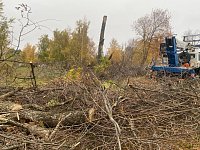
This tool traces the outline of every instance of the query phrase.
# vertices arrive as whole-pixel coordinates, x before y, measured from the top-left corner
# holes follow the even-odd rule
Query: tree
[[[0,3],[0,59],[3,59],[7,57],[6,55],[10,55],[7,53],[11,52],[9,51],[10,49],[9,47],[10,43],[9,34],[10,34],[9,30],[9,26],[12,21],[13,20],[7,20],[7,18],[3,16],[3,4],[1,0]]]
[[[94,51],[95,53],[94,43],[89,37],[88,35],[89,23],[87,20],[80,20],[76,22],[76,28],[72,31],[69,29],[61,31],[57,30],[54,31],[53,34],[54,35],[52,39],[49,39],[47,35],[42,36],[39,40],[38,48],[39,50],[39,57],[40,61],[47,61],[66,62],[70,65],[79,65],[77,66],[88,65],[94,58]]]
[[[70,48],[71,60],[75,62],[79,65],[86,65],[90,63],[94,58],[94,53],[95,51],[94,46],[94,42],[90,39],[88,35],[89,23],[86,19],[82,20],[78,20],[76,23],[76,27],[72,34],[72,39],[70,41]]]
[[[140,64],[141,64],[142,67],[145,63],[148,57],[148,55],[152,46],[153,42],[153,40],[161,36],[163,37],[169,35],[171,27],[170,26],[170,16],[167,10],[157,9],[155,10],[153,10],[150,15],[147,15],[138,19],[135,23],[134,25],[134,29],[137,35],[139,35],[139,45],[141,45],[140,48],[142,52],[142,59]]]
[[[36,29],[36,28],[41,27],[39,23],[40,22],[34,22],[30,19],[31,9],[28,5],[23,3],[18,5],[19,6],[15,7],[20,13],[21,17],[20,19],[17,19],[19,24],[20,24],[19,34],[16,36],[13,35],[15,34],[11,31],[9,31],[9,29],[13,23],[14,19],[7,19],[7,18],[3,16],[3,4],[1,0],[0,1],[0,57],[1,61],[6,61],[12,59],[12,60],[17,58],[17,56],[16,55],[20,53],[20,48],[22,37],[26,36],[28,34]]]
[[[38,50],[38,59],[42,62],[47,62],[49,59],[49,52],[50,38],[49,40],[48,35],[44,35],[39,39]]]
[[[133,57],[135,53],[135,41],[136,40],[132,39],[128,41],[125,47],[124,52],[124,64],[126,64],[131,65],[133,62]]]
[[[64,30],[62,31],[57,30],[53,31],[53,38],[51,39],[49,39],[48,35],[44,35],[39,39],[38,48],[38,57],[41,62],[54,61],[52,62],[58,61],[56,62],[66,61],[66,57],[67,53],[69,47],[70,35],[71,34],[69,30]]]
[[[110,43],[110,47],[108,49],[108,55],[109,55],[112,62],[115,63],[120,63],[122,60],[123,54],[121,46],[119,45],[116,39],[112,39]]]
[[[21,53],[23,61],[28,62],[35,62],[36,60],[36,46],[34,46],[28,43],[24,48],[22,51],[22,53]]]
[[[106,27],[107,16],[104,16],[103,18],[101,30],[99,42],[98,50],[97,59],[98,63],[100,63],[100,60],[103,55],[103,51],[104,39],[105,25]]]
[[[57,30],[53,32],[54,36],[52,41],[51,39],[50,46],[49,44],[50,48],[49,56],[52,61],[59,61],[57,62],[65,61],[66,57],[65,58],[66,54],[66,51],[68,51],[70,36],[70,35],[69,31],[65,30],[61,31]]]
[[[10,47],[8,47],[10,43],[9,36],[9,30],[8,23],[7,21],[3,19],[2,21],[1,19],[0,26],[0,59],[2,59],[2,57],[6,57],[7,52],[8,54],[9,48]]]

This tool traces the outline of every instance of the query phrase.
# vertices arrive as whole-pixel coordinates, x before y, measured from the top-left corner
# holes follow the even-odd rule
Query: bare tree
[[[170,33],[170,16],[167,10],[157,9],[155,10],[153,10],[150,15],[147,15],[138,19],[134,24],[133,27],[137,35],[139,35],[139,39],[141,43],[140,42],[142,52],[142,56],[141,65],[142,67],[144,65],[146,61],[148,56],[149,50],[151,46],[153,38],[156,38],[158,35],[160,38],[160,35],[165,36]]]
[[[31,19],[30,14],[32,13],[31,8],[31,7],[26,4],[22,3],[15,7],[19,12],[21,17],[22,18],[17,19],[17,20],[20,25],[19,30],[19,32],[16,37],[14,34],[14,31],[10,31],[17,27],[14,25],[13,24],[15,19],[12,19],[6,22],[4,20],[4,26],[0,25],[8,32],[4,32],[7,33],[3,41],[7,41],[6,47],[4,46],[1,50],[1,63],[2,61],[6,61],[8,60],[14,56],[19,52],[21,44],[21,42],[25,36],[34,31],[35,29],[43,27],[44,28],[49,28],[40,24],[40,23],[46,21],[46,20],[35,22],[32,20]],[[2,52],[6,50],[4,49],[12,50],[10,55],[6,56],[6,52],[5,54]]]

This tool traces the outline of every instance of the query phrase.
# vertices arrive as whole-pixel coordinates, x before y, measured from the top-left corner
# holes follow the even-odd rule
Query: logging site
[[[179,2],[172,0],[153,0],[149,2],[142,0],[138,1],[134,0],[106,0],[87,0],[83,1],[71,0],[50,1],[44,0],[0,0],[0,150],[200,150],[200,33],[198,20],[200,13],[193,10],[199,7],[200,1],[194,0],[192,4],[186,0]]]

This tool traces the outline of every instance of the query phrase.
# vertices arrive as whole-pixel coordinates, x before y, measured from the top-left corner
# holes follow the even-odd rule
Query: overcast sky
[[[14,8],[19,4],[24,3],[30,6],[32,9],[31,19],[36,22],[42,20],[50,19],[40,24],[48,27],[49,29],[42,28],[41,30],[36,30],[24,38],[21,48],[27,42],[35,44],[37,43],[40,36],[44,34],[48,34],[52,37],[52,31],[56,29],[74,28],[77,20],[85,18],[90,22],[89,35],[95,42],[98,45],[99,36],[101,27],[102,19],[104,15],[108,15],[105,36],[105,48],[109,47],[109,43],[113,37],[118,40],[121,45],[134,37],[134,33],[132,27],[133,22],[147,14],[150,14],[152,10],[157,8],[166,9],[170,12],[172,18],[171,23],[173,28],[173,32],[179,36],[179,37],[183,36],[184,32],[188,30],[200,30],[200,0],[3,0],[4,6],[4,11],[6,16],[10,18],[10,17],[19,18],[19,12]],[[14,30],[16,31],[19,27],[16,25]]]

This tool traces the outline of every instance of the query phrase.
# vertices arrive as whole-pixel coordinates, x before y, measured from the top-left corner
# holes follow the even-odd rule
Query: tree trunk
[[[99,43],[98,52],[98,56],[97,57],[99,63],[101,58],[103,55],[103,51],[104,39],[105,25],[106,27],[107,16],[104,16],[103,19],[101,30]]]

